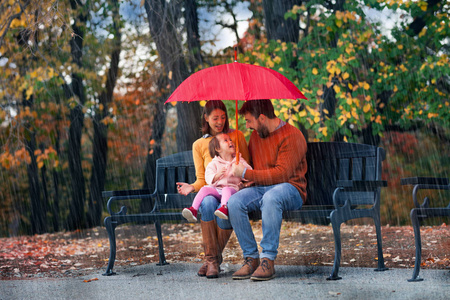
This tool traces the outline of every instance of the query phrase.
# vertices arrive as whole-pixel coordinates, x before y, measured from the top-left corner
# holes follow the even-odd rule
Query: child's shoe
[[[190,208],[184,208],[182,212],[182,216],[188,220],[190,222],[197,222],[197,210],[192,207],[188,207]]]
[[[222,206],[216,210],[214,214],[218,217],[222,219],[228,220],[228,211],[227,206]]]

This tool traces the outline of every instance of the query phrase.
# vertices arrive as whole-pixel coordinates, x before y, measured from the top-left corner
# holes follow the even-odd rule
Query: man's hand
[[[234,176],[242,178],[242,174],[245,168],[243,164],[241,163],[237,165],[233,163],[233,164],[231,168],[231,172]]]
[[[181,182],[177,182],[176,185],[177,185],[177,189],[178,193],[186,196],[187,195],[195,190],[195,189],[192,185],[185,183]]]

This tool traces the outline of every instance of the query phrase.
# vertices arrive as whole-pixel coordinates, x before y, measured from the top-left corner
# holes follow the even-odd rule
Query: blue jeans
[[[278,252],[279,240],[283,211],[294,210],[299,210],[302,206],[303,202],[297,188],[287,182],[269,186],[258,186],[243,189],[231,196],[228,203],[229,219],[242,249],[244,258],[250,257],[255,258],[267,258],[274,261]],[[258,248],[249,220],[248,213],[254,211],[261,211],[263,237],[260,243],[262,250],[261,256],[259,255]]]
[[[201,214],[201,220],[205,222],[211,221],[215,219],[217,223],[217,224],[220,228],[225,230],[229,229],[233,229],[232,228],[230,221],[219,218],[214,215],[215,210],[219,208],[221,206],[220,204],[220,200],[217,199],[213,196],[206,196],[202,201],[200,207],[199,206],[199,211]]]

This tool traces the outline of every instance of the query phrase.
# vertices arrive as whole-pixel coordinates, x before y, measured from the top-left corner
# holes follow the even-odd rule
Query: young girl
[[[197,212],[204,197],[211,195],[220,200],[221,202],[221,207],[216,210],[214,214],[221,219],[228,219],[228,210],[226,205],[230,196],[237,192],[242,186],[242,179],[231,174],[230,173],[232,164],[236,162],[236,150],[234,145],[229,136],[224,133],[219,133],[209,142],[209,150],[211,157],[214,157],[205,170],[205,178],[207,185],[201,188],[197,195],[195,197],[191,207],[185,208],[182,212],[182,214],[189,222],[197,222]],[[250,165],[241,157],[240,160],[247,169],[252,169]]]

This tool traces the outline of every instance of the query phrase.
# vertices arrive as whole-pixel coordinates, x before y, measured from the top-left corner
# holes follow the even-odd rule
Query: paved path
[[[326,278],[332,267],[276,266],[277,278],[266,282],[253,282],[249,280],[237,281],[231,279],[231,274],[241,266],[223,264],[224,271],[219,279],[207,279],[195,275],[200,264],[174,263],[169,265],[161,267],[154,264],[150,265],[127,267],[119,267],[116,276],[105,277],[98,273],[76,278],[19,280],[0,281],[0,299],[114,299],[255,299],[434,299],[450,299],[450,270],[421,270],[421,275],[425,280],[421,282],[407,282],[412,273],[412,269],[394,269],[383,272],[375,272],[371,269],[365,268],[340,268],[340,274],[344,279],[337,281],[327,281]],[[98,278],[89,282],[83,281]]]

